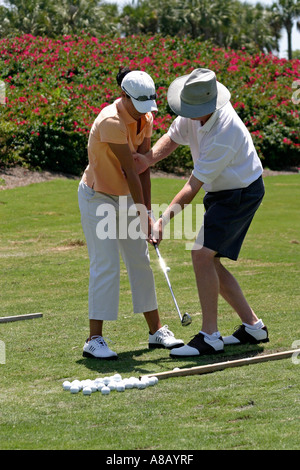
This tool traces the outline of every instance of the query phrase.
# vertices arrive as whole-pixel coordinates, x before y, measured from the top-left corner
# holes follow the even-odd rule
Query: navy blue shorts
[[[205,196],[203,201],[205,209],[204,222],[202,229],[202,245],[205,247],[217,252],[216,256],[229,258],[233,260],[237,260],[241,247],[254,215],[260,205],[265,193],[264,185],[262,177],[260,177],[247,187],[239,189],[214,192],[208,192]]]

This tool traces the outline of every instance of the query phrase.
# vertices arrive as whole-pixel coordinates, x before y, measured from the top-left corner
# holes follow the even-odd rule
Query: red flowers
[[[66,36],[56,40],[28,35],[0,40],[0,79],[6,83],[6,105],[1,107],[0,122],[9,123],[14,136],[18,136],[18,127],[27,128],[27,132],[18,139],[22,155],[22,144],[27,153],[31,143],[29,135],[38,138],[45,134],[45,128],[51,126],[51,139],[63,132],[82,137],[82,147],[86,152],[86,140],[91,126],[97,114],[121,94],[115,79],[120,64],[147,71],[153,78],[157,86],[159,111],[154,116],[154,141],[167,130],[173,118],[167,103],[167,91],[170,84],[176,77],[189,73],[196,67],[210,68],[216,72],[218,80],[226,85],[231,91],[233,106],[249,128],[261,157],[272,168],[272,161],[282,161],[300,164],[299,135],[299,107],[292,102],[292,83],[300,79],[300,60],[288,61],[272,55],[258,54],[251,55],[244,51],[224,50],[199,41],[181,40],[177,38],[164,38],[159,36],[116,38],[103,37],[97,38],[84,34],[80,36]],[[71,143],[69,138],[60,140],[60,148]],[[184,151],[178,148],[179,157]],[[51,149],[53,139],[49,145]]]

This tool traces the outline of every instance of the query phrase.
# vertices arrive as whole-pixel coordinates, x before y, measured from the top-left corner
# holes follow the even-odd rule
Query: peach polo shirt
[[[83,182],[96,191],[118,196],[123,195],[128,195],[130,191],[119,161],[108,145],[109,143],[120,144],[128,144],[132,152],[135,152],[142,143],[146,137],[150,138],[152,134],[153,122],[153,118],[152,113],[148,113],[141,118],[141,125],[139,133],[137,135],[137,121],[131,117],[124,106],[120,98],[113,103],[102,110],[94,122],[89,135],[88,146],[88,155],[89,163],[83,175]]]

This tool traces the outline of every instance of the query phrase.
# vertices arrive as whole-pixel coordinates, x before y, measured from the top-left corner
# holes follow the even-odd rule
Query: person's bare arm
[[[151,233],[150,228],[151,220],[148,216],[143,194],[142,185],[138,174],[135,166],[133,156],[128,144],[117,144],[109,143],[109,146],[119,161],[126,178],[130,192],[134,202],[137,206],[139,213],[141,221],[141,226],[144,233],[149,237],[150,233]]]
[[[138,204],[144,204],[144,200],[140,180],[135,168],[134,161],[131,151],[128,144],[117,144],[109,143],[109,146],[119,161],[126,177],[130,192],[135,203]]]
[[[162,239],[163,231],[164,226],[176,215],[182,210],[184,209],[186,205],[190,204],[197,194],[201,188],[204,183],[199,180],[192,175],[179,193],[175,196],[170,204],[155,224],[153,229],[154,237],[159,244]]]
[[[147,153],[146,156],[149,163],[149,166],[156,165],[154,164],[169,156],[179,145],[171,139],[168,135],[169,134],[166,134],[161,137]]]
[[[143,194],[145,206],[147,207],[147,211],[151,209],[151,187],[150,168],[148,167],[145,171],[139,174],[140,179],[142,187]],[[147,137],[146,137],[143,142],[138,148],[138,150],[137,150],[139,154],[145,154],[150,150],[151,146],[151,138]]]
[[[160,138],[148,152],[144,156],[140,153],[134,154],[134,158],[136,166],[138,173],[142,173],[144,171],[149,167],[154,165],[158,162],[169,156],[179,145],[175,142],[166,134]]]

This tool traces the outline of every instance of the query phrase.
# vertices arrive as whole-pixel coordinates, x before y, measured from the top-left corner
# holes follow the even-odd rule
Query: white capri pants
[[[81,181],[78,190],[78,198],[81,215],[81,221],[87,244],[90,262],[89,293],[89,320],[116,320],[118,315],[120,283],[120,253],[126,266],[131,288],[133,308],[134,313],[139,313],[151,311],[157,309],[157,302],[153,272],[150,266],[150,260],[147,241],[140,237],[133,239],[128,236],[129,224],[136,226],[137,215],[135,210],[133,215],[128,215],[128,208],[134,204],[131,196],[114,196],[97,192]]]

